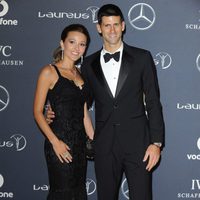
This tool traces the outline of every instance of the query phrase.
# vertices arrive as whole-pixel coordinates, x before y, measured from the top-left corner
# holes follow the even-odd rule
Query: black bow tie
[[[112,58],[116,61],[118,62],[119,61],[120,53],[121,52],[117,52],[113,54],[106,53],[104,56],[105,63],[106,63]]]

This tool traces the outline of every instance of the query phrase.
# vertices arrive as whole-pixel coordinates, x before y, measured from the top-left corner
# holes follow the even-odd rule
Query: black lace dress
[[[58,74],[59,78],[53,89],[48,91],[48,99],[50,102],[52,109],[55,113],[55,117],[52,124],[50,126],[58,138],[66,143],[70,148],[70,152],[73,158],[72,163],[61,163],[54,151],[51,144],[48,140],[45,140],[45,154],[47,163],[49,179],[50,188],[47,200],[86,200],[87,198],[86,187],[85,183],[86,177],[86,159],[85,150],[86,136],[84,127],[83,123],[85,95],[84,87],[81,89],[78,87],[71,81],[63,77],[60,73],[56,66],[54,66]]]

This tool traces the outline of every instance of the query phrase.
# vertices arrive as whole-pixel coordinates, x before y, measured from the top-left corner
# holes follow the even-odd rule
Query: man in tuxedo
[[[129,200],[152,200],[151,176],[153,167],[158,163],[162,146],[164,141],[164,125],[161,104],[159,98],[159,89],[155,66],[150,52],[146,50],[130,46],[123,42],[122,38],[125,27],[124,17],[119,7],[112,4],[108,4],[101,7],[98,12],[98,20],[97,29],[103,40],[103,48],[86,58],[83,63],[81,70],[85,83],[87,89],[87,85],[90,92],[89,106],[95,101],[95,133],[94,137],[95,155],[95,170],[97,182],[97,190],[98,200],[117,200],[123,172],[125,173],[127,179],[129,191]],[[48,119],[49,123],[53,120]]]
[[[129,190],[129,199],[134,200],[152,200],[151,189],[151,173],[152,169],[158,162],[160,158],[160,149],[163,144],[164,132],[164,125],[161,104],[159,98],[159,89],[155,66],[150,52],[146,50],[129,46],[122,39],[125,26],[124,18],[120,8],[112,4],[108,4],[101,7],[98,12],[98,20],[97,29],[103,40],[103,48],[85,59],[81,70],[87,86],[88,84],[91,95],[91,103],[94,99],[95,105],[95,133],[94,137],[95,151],[95,170],[97,182],[97,186],[98,200],[117,200],[123,171],[127,179]]]

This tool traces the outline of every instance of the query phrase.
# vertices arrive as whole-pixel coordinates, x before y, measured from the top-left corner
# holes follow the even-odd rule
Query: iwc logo
[[[10,97],[9,98],[9,94],[5,87],[4,87],[0,85],[0,111],[3,111],[8,106]]]
[[[160,66],[162,70],[163,69],[166,69],[170,67],[172,63],[172,59],[170,55],[168,53],[164,52],[160,52],[156,54],[154,61],[156,66]]]
[[[128,18],[131,25],[133,27],[138,30],[146,30],[153,26],[154,22],[155,24],[156,15],[154,9],[149,5],[145,3],[138,3],[131,7],[131,8],[128,13]]]

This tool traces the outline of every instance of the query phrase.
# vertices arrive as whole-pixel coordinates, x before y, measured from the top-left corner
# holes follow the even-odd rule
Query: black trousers
[[[119,189],[121,185],[121,181],[123,173],[124,172],[127,179],[128,186],[129,190],[129,200],[152,200],[152,179],[151,172],[148,172],[145,168],[147,164],[143,162],[144,153],[128,153],[124,152],[122,147],[120,145],[119,140],[115,139],[111,153],[107,155],[96,155],[95,162],[95,170],[97,182],[97,190],[98,200],[118,200],[119,193]]]

